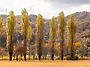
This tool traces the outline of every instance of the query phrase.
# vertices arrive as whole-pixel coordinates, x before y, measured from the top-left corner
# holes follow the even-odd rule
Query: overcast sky
[[[63,11],[65,15],[65,16],[75,12],[88,11],[90,11],[90,0],[0,0],[0,14],[9,14],[9,11],[13,10],[16,16],[17,15],[21,15],[21,12],[23,8],[27,8],[26,9],[29,15],[30,14],[34,14],[38,15],[38,13],[42,14],[44,18],[50,19],[51,17],[52,19],[52,15],[53,16],[57,17],[60,12]]]

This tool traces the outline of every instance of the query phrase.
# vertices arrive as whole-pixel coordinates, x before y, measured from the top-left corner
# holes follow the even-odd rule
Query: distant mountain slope
[[[84,40],[84,43],[82,43],[83,45],[87,42],[85,41],[88,41],[88,45],[90,45],[90,40],[89,42],[90,34],[90,12],[82,11],[84,12],[79,12],[73,13],[75,20],[76,22],[77,20],[77,31],[76,35],[78,43],[79,42],[83,42]],[[36,28],[36,21],[37,15],[29,15],[30,27],[31,25],[33,35],[32,36],[32,44],[35,44],[35,40]],[[17,39],[21,40],[20,41],[20,43],[23,39],[20,33],[21,27],[20,25],[21,21],[20,15],[15,16],[17,17],[17,22],[16,26],[15,39],[14,38],[16,44]],[[45,23],[44,32],[44,42],[49,42],[49,36],[50,28],[49,24],[51,19],[46,20],[48,19],[44,19]],[[2,44],[1,44],[4,48],[6,45],[6,35],[5,28],[7,17],[7,15],[1,15],[3,23],[4,23],[4,27],[3,34],[1,41]],[[66,28],[65,35],[65,42],[67,42],[67,30]],[[69,15],[65,17],[66,22],[66,24],[69,19]],[[55,19],[56,20],[57,30],[58,28],[57,16]],[[58,42],[58,39],[55,40]]]

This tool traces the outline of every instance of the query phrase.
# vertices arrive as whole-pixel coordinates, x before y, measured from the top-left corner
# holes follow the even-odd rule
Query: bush
[[[69,54],[66,58],[68,60],[78,60],[78,56],[74,56],[74,58],[71,58]]]
[[[77,60],[78,60],[78,56],[75,56],[74,59]]]
[[[90,60],[90,57],[79,57],[79,60]]]
[[[55,58],[55,60],[60,60],[60,57],[56,57],[58,58]]]

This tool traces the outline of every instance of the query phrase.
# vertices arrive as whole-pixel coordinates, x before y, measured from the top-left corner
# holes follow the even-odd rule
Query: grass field
[[[44,60],[38,61],[40,60],[33,60],[31,57],[31,60],[24,61],[24,57],[23,56],[23,60],[17,61],[15,60],[9,61],[9,57],[7,56],[5,57],[4,55],[3,59],[3,61],[1,56],[0,58],[0,67],[90,67],[90,60],[73,60],[75,61],[69,60],[70,61],[64,60],[65,61],[57,60],[52,61],[50,60]],[[28,57],[27,58],[28,60]],[[6,59],[8,60],[5,60]]]
[[[85,60],[71,61],[72,60],[68,61],[58,61],[60,60],[56,61],[57,60],[53,61],[49,60],[48,62],[47,60],[45,61],[46,60],[38,61],[34,60],[36,61],[31,60],[29,61],[30,60],[24,61],[13,61],[5,60],[7,61],[3,60],[0,60],[0,67],[90,67],[90,60]]]

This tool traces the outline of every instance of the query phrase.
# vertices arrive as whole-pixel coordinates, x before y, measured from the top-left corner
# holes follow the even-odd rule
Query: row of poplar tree
[[[74,48],[76,41],[76,37],[75,37],[77,25],[75,21],[74,22],[74,17],[71,13],[70,18],[67,23],[68,23],[67,27],[68,31],[68,44],[70,47],[69,46],[70,52],[70,58],[73,59],[74,59],[75,53]],[[42,46],[41,45],[43,41],[42,42],[43,36],[44,23],[42,15],[39,14],[37,18],[37,22],[36,27],[37,27],[36,38],[36,42],[37,52],[39,59],[40,60],[41,60],[42,50]],[[59,38],[58,36],[60,43],[60,54],[61,60],[63,60],[64,52],[63,51],[64,47],[63,49],[64,43],[64,37],[65,33],[66,25],[64,14],[63,12],[60,12],[58,17],[57,20],[59,22],[58,25],[58,34]],[[53,16],[52,18],[49,25],[50,25],[50,30],[49,37],[50,35],[49,39],[50,37],[51,51],[51,59],[54,60],[54,48],[56,36],[56,26],[55,19]]]
[[[7,18],[6,28],[7,36],[7,46],[9,54],[10,61],[12,60],[13,50],[14,50],[13,45],[14,47],[13,43],[14,45],[14,35],[16,22],[16,18],[13,11],[10,11],[9,16]],[[32,38],[31,27],[30,28],[29,16],[27,10],[24,8],[21,13],[21,22],[22,20],[21,25],[22,29],[21,30],[21,35],[22,33],[24,43],[23,43],[26,48],[27,42],[31,43],[30,42]],[[41,60],[42,52],[42,47],[41,45],[43,41],[43,37],[44,23],[43,16],[40,14],[38,14],[36,28],[37,26],[36,39],[36,44],[37,52],[39,59],[40,60]],[[67,27],[68,31],[68,43],[70,46],[70,57],[73,58],[74,58],[74,52],[73,48],[74,46],[73,42],[74,43],[76,38],[75,37],[77,24],[76,23],[74,20],[74,16],[72,15],[70,15],[70,20],[69,18]],[[63,51],[64,47],[63,49],[64,41],[64,37],[65,33],[66,25],[64,14],[65,13],[61,12],[58,17],[57,20],[59,22],[58,25],[58,34],[59,38],[58,36],[60,43],[60,55],[62,61],[63,59]],[[49,32],[50,38],[50,43],[52,44],[51,47],[51,59],[54,60],[54,45],[56,37],[56,26],[55,19],[53,16],[50,22],[50,34]],[[0,16],[0,38],[1,36],[2,30],[3,28],[2,19]],[[24,54],[24,58],[26,61],[26,54]]]

